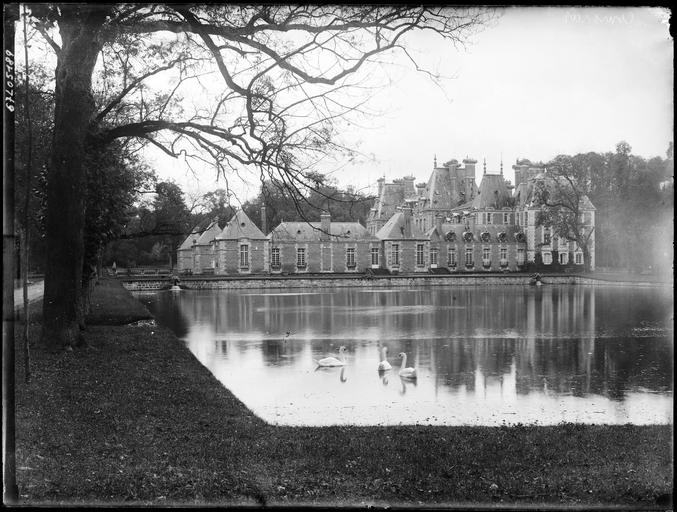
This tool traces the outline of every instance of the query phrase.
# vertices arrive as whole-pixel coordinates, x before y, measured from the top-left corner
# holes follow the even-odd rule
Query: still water
[[[136,294],[163,325],[171,327],[204,366],[255,413],[268,422],[283,425],[385,425],[410,424],[452,425],[553,424],[564,422],[619,424],[672,424],[673,352],[672,288],[555,286],[531,287],[514,286],[488,287],[433,287],[410,289],[321,288],[273,290],[188,290]],[[315,360],[338,353],[339,346],[347,347],[344,368],[316,368]],[[407,366],[415,366],[419,374],[415,383],[398,377],[400,351],[408,354]],[[377,370],[382,346],[386,346],[393,369],[381,375]]]

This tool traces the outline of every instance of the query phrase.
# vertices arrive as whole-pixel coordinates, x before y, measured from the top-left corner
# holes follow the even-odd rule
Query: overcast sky
[[[367,126],[355,126],[345,138],[369,157],[359,164],[344,166],[333,174],[342,185],[354,184],[361,189],[374,191],[376,180],[385,174],[387,181],[412,173],[420,182],[428,179],[435,154],[439,163],[468,156],[478,160],[477,179],[481,179],[482,161],[486,158],[488,172],[497,172],[502,154],[506,177],[513,179],[512,165],[517,157],[545,161],[558,154],[612,151],[618,141],[626,140],[638,156],[664,156],[673,131],[673,48],[668,28],[668,10],[653,8],[509,8],[490,26],[474,36],[472,43],[465,49],[456,50],[429,34],[409,38],[410,48],[421,64],[452,78],[438,84],[409,65],[391,70],[395,84],[379,93],[373,106],[385,115],[371,120]],[[157,164],[160,176],[173,178],[188,191],[209,191],[224,185],[215,183],[212,173],[203,173],[199,182],[182,167],[158,157]],[[256,194],[258,183],[241,190],[241,195]]]

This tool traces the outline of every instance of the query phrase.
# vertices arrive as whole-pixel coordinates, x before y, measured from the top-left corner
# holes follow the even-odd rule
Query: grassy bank
[[[229,504],[375,504],[379,505],[474,504],[628,505],[637,508],[655,508],[657,497],[672,492],[672,426],[582,426],[569,424],[550,427],[336,427],[307,428],[273,427],[258,419],[205,369],[169,330],[149,323],[122,324],[148,317],[148,312],[114,281],[106,281],[94,291],[91,323],[85,334],[89,348],[53,355],[33,344],[33,379],[24,385],[19,355],[17,365],[17,478],[22,503]],[[38,333],[39,314],[33,314],[33,333]]]

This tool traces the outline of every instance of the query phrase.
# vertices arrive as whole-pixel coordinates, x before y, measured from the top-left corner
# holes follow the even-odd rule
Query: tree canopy
[[[632,154],[632,147],[627,141],[621,141],[616,145],[615,150],[604,153],[591,152],[574,155],[559,155],[547,164],[548,174],[554,177],[559,177],[557,182],[550,180],[551,185],[549,193],[540,196],[551,205],[561,202],[567,204],[562,212],[547,206],[541,218],[542,224],[553,226],[558,236],[567,237],[577,231],[580,235],[586,232],[579,218],[573,216],[574,198],[584,196],[591,201],[595,208],[595,249],[596,267],[622,268],[639,271],[649,269],[667,271],[672,264],[672,240],[674,205],[674,189],[671,184],[674,168],[671,143],[666,152],[666,158],[656,157],[648,159]],[[577,237],[568,237],[571,241]]]
[[[342,117],[361,109],[368,64],[391,50],[406,52],[406,35],[418,31],[432,31],[452,45],[461,44],[492,17],[487,9],[413,6],[250,5],[122,4],[31,4],[31,23],[56,55],[52,143],[47,176],[46,239],[50,259],[46,263],[43,340],[55,348],[76,344],[83,315],[81,306],[86,201],[79,193],[85,186],[89,166],[117,139],[133,152],[149,144],[174,157],[209,162],[226,181],[246,172],[281,184],[299,202],[306,186],[312,188],[315,168],[326,154],[350,150],[341,146],[338,136]],[[191,89],[216,71],[220,80],[210,82],[209,95],[195,95]]]

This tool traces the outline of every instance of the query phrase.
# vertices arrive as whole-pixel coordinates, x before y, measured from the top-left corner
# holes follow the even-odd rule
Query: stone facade
[[[223,230],[215,239],[215,248],[217,263],[216,274],[225,274],[229,275],[259,273],[266,271],[267,238],[242,210],[238,210],[226,224]]]
[[[504,179],[502,165],[499,174],[484,173],[479,188],[475,183],[475,160],[467,158],[460,165],[453,159],[439,167],[435,165],[427,183],[415,184],[411,175],[387,184],[383,178],[378,180],[378,194],[365,226],[357,222],[332,222],[328,213],[322,214],[320,222],[283,222],[266,235],[241,211],[237,212],[221,231],[215,221],[202,233],[192,232],[180,247],[177,256],[180,270],[229,276],[255,274],[348,274],[379,270],[390,274],[431,273],[500,272],[539,270],[583,269],[583,253],[575,243],[555,237],[550,228],[537,225],[541,208],[534,199],[536,186],[554,180],[540,167],[524,162],[515,164],[516,187]],[[594,270],[594,239],[595,209],[586,196],[581,200],[584,223],[591,234],[590,261]]]
[[[365,227],[358,222],[331,222],[329,214],[323,212],[320,222],[283,222],[267,236],[270,273],[361,273],[372,266],[372,251],[380,248],[379,240],[368,232]]]
[[[215,236],[221,231],[215,219],[205,229],[201,230],[196,227],[193,230],[179,247],[177,251],[177,268],[180,273],[198,273],[213,272],[216,262],[216,255],[214,245]]]
[[[533,166],[525,160],[514,165],[517,187],[512,186],[503,176],[502,163],[499,175],[487,173],[485,163],[483,176],[479,188],[475,185],[475,160],[466,158],[460,166],[456,160],[451,160],[439,167],[435,165],[428,182],[416,185],[416,196],[412,196],[408,185],[411,178],[393,181],[392,187],[379,179],[379,193],[368,218],[367,229],[383,238],[382,228],[398,213],[392,213],[391,218],[384,222],[382,213],[410,209],[413,226],[419,232],[424,232],[427,241],[424,258],[429,269],[446,269],[452,272],[467,271],[517,271],[532,268],[583,268],[583,252],[575,243],[555,238],[549,228],[537,225],[537,217],[541,208],[534,200],[534,189],[539,180],[549,186],[553,178],[549,177],[542,166]],[[587,197],[582,196],[581,203],[586,228],[590,233],[590,264],[594,270],[594,239],[595,209]],[[416,235],[408,242],[394,242],[404,251],[401,256],[404,261],[411,261],[417,251],[420,256],[420,244],[416,244]],[[387,258],[392,241],[384,240],[384,254]],[[423,270],[424,265],[416,265],[403,271]],[[399,204],[387,204],[387,201],[399,201]]]

